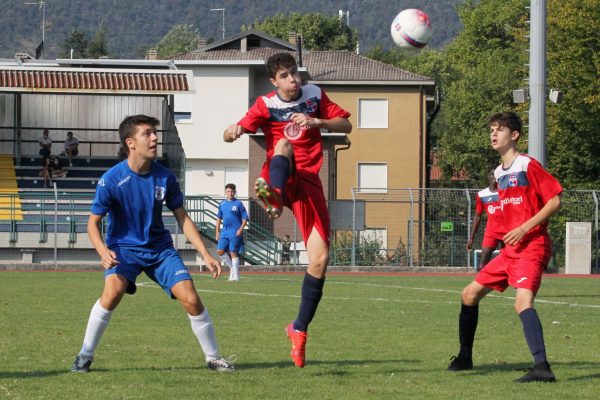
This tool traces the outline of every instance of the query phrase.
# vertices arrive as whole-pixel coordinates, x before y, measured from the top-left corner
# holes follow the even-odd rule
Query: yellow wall
[[[352,114],[353,131],[349,136],[351,143],[350,149],[338,151],[337,168],[337,199],[352,199],[351,189],[358,186],[358,163],[372,162],[377,163],[387,163],[387,178],[388,188],[417,188],[424,187],[425,157],[425,103],[420,87],[389,86],[385,87],[372,86],[366,87],[355,85],[348,87],[323,85],[330,98]],[[392,202],[378,202],[367,207],[366,226],[376,228],[387,228],[387,248],[394,249],[400,240],[407,244],[407,230],[405,224],[398,225],[397,220],[398,214],[408,214],[407,204]],[[384,98],[388,100],[388,129],[371,129],[359,128],[358,119],[358,101],[362,98]]]

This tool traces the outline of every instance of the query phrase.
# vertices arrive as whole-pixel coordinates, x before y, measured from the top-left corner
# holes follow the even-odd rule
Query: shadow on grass
[[[71,369],[66,369],[62,370],[36,371],[4,371],[0,372],[0,379],[16,378],[20,379],[35,378],[40,378],[56,376],[70,374],[75,374],[69,370]]]
[[[532,364],[522,363],[512,364],[504,363],[492,364],[474,365],[473,370],[458,372],[459,374],[469,376],[477,376],[486,375],[502,371],[506,372],[511,371],[524,373],[529,368],[531,368]],[[600,369],[600,363],[580,361],[576,361],[572,362],[554,362],[551,364],[556,375],[556,367],[568,369],[574,371],[578,369],[595,370]],[[600,373],[596,373],[578,376],[574,376],[564,380],[568,381],[575,381],[596,379],[600,379]],[[560,381],[560,372],[556,378]]]

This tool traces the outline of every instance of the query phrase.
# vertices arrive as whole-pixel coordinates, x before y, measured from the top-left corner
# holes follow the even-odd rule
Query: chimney
[[[302,37],[301,35],[297,35],[296,47],[297,55],[297,63],[299,67],[302,67],[303,65],[302,44]]]
[[[149,60],[158,60],[158,55],[157,48],[149,48],[147,54],[146,59]]]
[[[294,31],[290,31],[288,35],[288,39],[289,43],[295,46],[296,46],[297,42],[297,33]]]
[[[240,51],[243,53],[247,52],[248,48],[248,40],[246,36],[245,36],[241,38],[240,45]]]

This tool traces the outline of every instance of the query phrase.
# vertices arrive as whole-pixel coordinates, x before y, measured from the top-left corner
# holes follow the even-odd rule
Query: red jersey
[[[509,168],[505,170],[502,165],[498,166],[494,172],[498,185],[498,191],[502,208],[503,223],[506,233],[516,228],[537,214],[550,199],[562,193],[562,188],[560,184],[552,175],[545,171],[538,161],[526,155],[518,155]],[[543,243],[545,247],[549,247],[550,242],[547,231],[548,222],[545,221],[528,232],[516,246],[506,246],[506,256],[516,257],[533,242]]]
[[[491,191],[488,187],[478,192],[476,198],[476,213],[482,215],[484,208],[487,214],[487,220],[485,230],[485,234],[501,240],[506,233],[503,223],[501,205],[499,195],[497,191]]]
[[[329,99],[325,92],[317,86],[312,84],[308,84],[301,87],[299,99],[287,102],[281,99],[275,91],[263,96],[258,97],[255,102],[238,124],[248,131],[254,133],[260,128],[265,135],[266,140],[267,164],[269,164],[274,152],[274,146],[281,138],[287,138],[293,146],[296,170],[305,171],[317,174],[323,162],[321,133],[319,128],[302,128],[291,122],[291,114],[296,113],[303,113],[315,118],[331,119],[338,117],[348,118],[351,114]]]

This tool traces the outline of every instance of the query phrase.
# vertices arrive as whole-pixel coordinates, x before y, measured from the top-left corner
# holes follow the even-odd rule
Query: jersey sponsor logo
[[[100,186],[104,187],[105,186],[105,182],[104,179],[100,179],[97,184]]]
[[[523,282],[529,278],[525,277],[521,277],[521,278],[517,280],[518,285],[519,284]]]
[[[120,181],[119,180],[118,187],[119,187],[126,183],[130,180],[131,176],[129,175],[126,177]]]
[[[493,214],[495,213],[497,208],[500,208],[498,207],[493,205],[489,205],[487,209],[488,214],[492,215]]]
[[[159,201],[160,201],[164,200],[166,191],[165,187],[157,186],[155,188],[155,199]]]
[[[301,127],[298,125],[291,122],[284,127],[284,134],[287,139],[291,141],[294,141],[300,138],[305,128]]]
[[[517,197],[513,197],[502,199],[502,204],[503,206],[507,204],[518,205],[520,205],[523,201],[523,197],[521,196]]]

